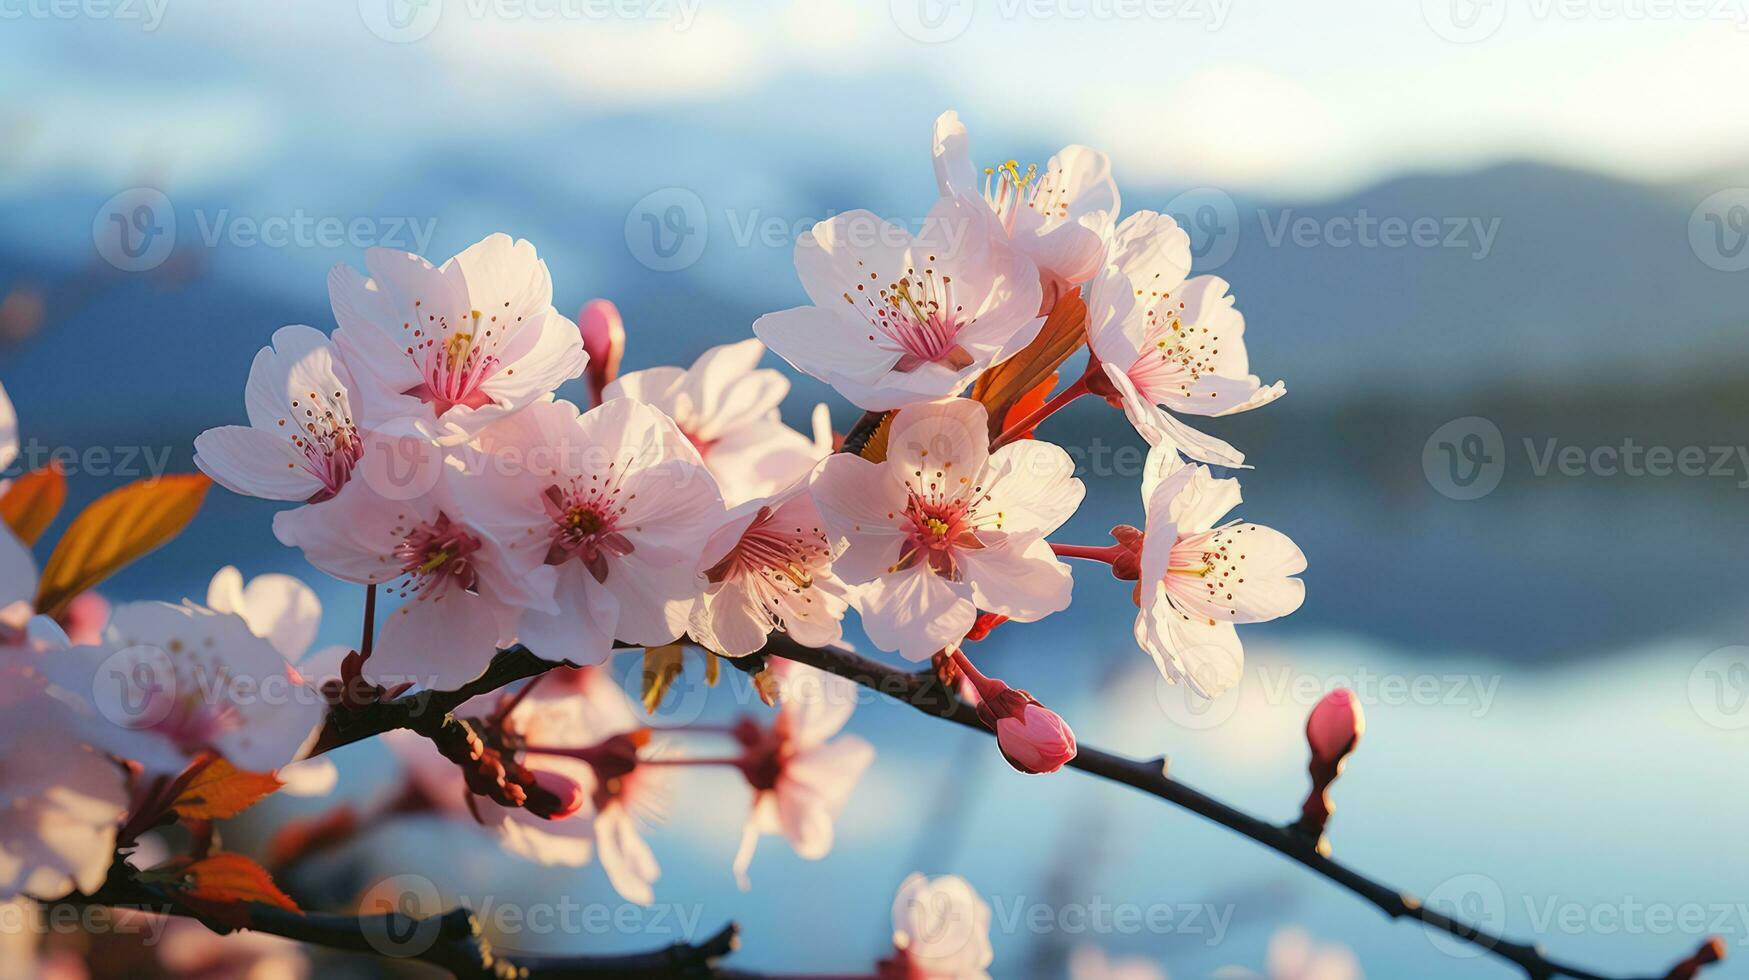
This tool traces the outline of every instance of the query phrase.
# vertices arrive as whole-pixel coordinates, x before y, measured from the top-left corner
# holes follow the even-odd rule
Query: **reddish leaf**
[[[1027,392],[1011,406],[1002,422],[1001,431],[1006,433],[1045,405],[1058,382],[1059,375],[1053,372],[1032,389]],[[1030,427],[1016,434],[1016,438],[1028,439],[1033,437],[1034,428]]]
[[[284,785],[274,773],[240,771],[223,759],[218,759],[205,767],[187,786],[172,805],[176,813],[186,819],[212,820],[231,818]]]
[[[42,574],[36,604],[37,613],[53,616],[60,614],[73,597],[98,584],[116,571],[171,539],[187,525],[199,508],[210,482],[204,475],[187,474],[134,483],[100,497],[76,517],[58,543]]]
[[[274,835],[267,849],[267,864],[276,869],[282,869],[311,855],[352,839],[360,828],[359,819],[350,806],[343,805],[327,813],[312,818],[290,821]]]
[[[181,902],[200,912],[202,916],[234,928],[247,927],[250,923],[250,911],[246,903],[257,903],[301,914],[295,902],[276,885],[267,871],[247,856],[235,853],[222,853],[195,861],[167,866],[183,879],[184,884],[176,896]]]
[[[1010,408],[1052,374],[1085,342],[1086,307],[1078,292],[1070,291],[1058,299],[1036,338],[1016,355],[982,374],[972,388],[972,397],[986,406],[994,427],[1006,419]]]
[[[0,517],[18,538],[27,545],[35,544],[52,523],[63,505],[66,493],[65,478],[58,463],[52,463],[46,467],[35,470],[15,480],[0,499]]]

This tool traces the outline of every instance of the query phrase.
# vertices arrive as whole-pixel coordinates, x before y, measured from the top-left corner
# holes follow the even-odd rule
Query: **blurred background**
[[[1199,270],[1229,278],[1246,318],[1253,370],[1290,391],[1267,410],[1209,424],[1253,461],[1239,516],[1286,531],[1309,555],[1307,603],[1289,619],[1243,630],[1249,661],[1241,689],[1207,706],[1164,684],[1129,638],[1129,588],[1082,565],[1073,613],[1002,630],[974,651],[982,665],[1061,710],[1085,742],[1141,756],[1169,754],[1175,775],[1257,813],[1292,818],[1305,792],[1304,714],[1331,687],[1358,691],[1369,731],[1335,791],[1334,848],[1362,870],[1583,964],[1660,975],[1707,934],[1722,934],[1734,957],[1711,976],[1749,975],[1749,861],[1741,841],[1749,744],[1749,599],[1745,598],[1749,280],[1749,8],[1744,0],[1440,0],[1333,4],[1254,0],[796,0],[316,0],[274,5],[172,0],[0,0],[0,376],[21,417],[22,469],[60,460],[75,503],[161,470],[188,471],[195,434],[240,419],[250,358],[286,322],[332,328],[324,274],[379,244],[442,259],[494,230],[532,239],[550,265],[561,312],[602,295],[626,314],[629,369],[689,360],[803,297],[791,264],[793,239],[817,220],[860,207],[915,227],[932,203],[931,122],[952,107],[968,122],[976,162],[1043,161],[1064,143],[1109,152],[1125,208],[1173,212],[1192,232]],[[889,945],[891,894],[909,871],[964,874],[994,907],[995,977],[1059,977],[1077,947],[1148,960],[1176,979],[1263,968],[1270,937],[1287,925],[1349,948],[1369,977],[1508,977],[1515,971],[1382,917],[1354,897],[1193,816],[1083,777],[1020,778],[978,737],[872,702],[849,725],[880,750],[820,863],[766,839],[743,895],[729,873],[747,794],[729,775],[687,778],[650,840],[663,867],[656,908],[612,929],[507,931],[509,950],[631,950],[744,925],[743,969],[864,973]],[[337,909],[385,875],[420,874],[457,900],[622,907],[598,867],[547,870],[502,853],[454,820],[384,818],[285,882],[304,900]],[[221,564],[303,576],[324,599],[323,643],[355,641],[361,594],[320,577],[271,537],[272,504],[215,491],[187,534],[106,586],[110,600],[199,598]],[[1140,443],[1116,412],[1083,400],[1045,430],[1083,462],[1090,497],[1062,538],[1098,544],[1113,523],[1140,523]],[[400,770],[381,745],[344,750],[336,798],[272,801],[229,840],[259,846],[274,823],[393,796]],[[724,719],[759,708],[740,677],[707,694],[692,669],[665,713]],[[796,427],[824,400],[842,432],[858,413],[799,376],[784,411]],[[381,964],[339,958],[324,973],[367,976]]]

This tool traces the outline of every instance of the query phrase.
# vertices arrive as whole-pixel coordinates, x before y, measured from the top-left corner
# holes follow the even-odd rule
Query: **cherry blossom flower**
[[[1278,531],[1252,523],[1215,524],[1241,500],[1238,480],[1214,478],[1205,466],[1176,463],[1175,450],[1163,444],[1150,453],[1144,487],[1147,520],[1137,592],[1139,609],[1134,636],[1169,681],[1185,680],[1198,695],[1214,698],[1239,682],[1244,655],[1234,624],[1261,622],[1285,616],[1299,607],[1304,597],[1304,583],[1293,577],[1306,569],[1306,558],[1292,541]]]
[[[668,415],[696,448],[731,506],[774,493],[804,477],[823,455],[809,438],[782,423],[777,410],[790,388],[790,381],[776,370],[756,368],[766,349],[756,338],[709,349],[687,369],[659,367],[626,374],[605,388],[605,398],[628,397],[650,404]]]
[[[563,400],[541,402],[485,432],[476,458],[453,483],[464,513],[510,554],[517,566],[543,569],[557,577],[556,607],[525,610],[518,629],[520,640],[543,657],[579,665],[601,664],[610,654],[615,640],[643,645],[667,644],[684,633],[698,592],[697,563],[707,538],[723,517],[717,487],[695,449],[670,419],[651,406],[629,398],[613,398],[584,414]]]
[[[318,691],[325,682],[340,677],[341,662],[349,651],[345,646],[329,646],[313,654],[309,652],[320,624],[321,606],[313,590],[293,576],[274,573],[258,576],[245,583],[240,570],[228,565],[215,574],[209,585],[206,605],[214,611],[239,615],[255,635],[267,640]],[[321,796],[331,792],[338,780],[338,770],[333,760],[324,755],[283,766],[278,773],[286,793],[298,796]]]
[[[725,656],[741,657],[761,649],[773,630],[782,631],[804,646],[821,647],[839,641],[849,592],[831,571],[832,551],[815,504],[804,484],[775,497],[751,501],[730,512],[724,524],[712,534],[701,560],[706,593],[696,607],[689,633],[702,645]]]
[[[750,889],[748,873],[761,834],[783,834],[802,858],[817,861],[830,852],[835,837],[834,824],[875,753],[871,744],[853,734],[836,737],[853,712],[858,694],[856,686],[844,679],[785,659],[772,662],[780,704],[778,715],[769,729],[747,721],[737,733],[745,749],[741,767],[754,791],[753,804],[732,869],[742,891]]]
[[[1250,371],[1243,337],[1244,319],[1234,307],[1226,281],[1214,276],[1189,277],[1191,258],[1189,236],[1168,216],[1144,210],[1128,217],[1117,230],[1105,266],[1089,287],[1087,326],[1090,346],[1114,391],[1111,396],[1150,445],[1172,442],[1193,459],[1225,466],[1242,466],[1244,455],[1225,442],[1190,428],[1173,415],[1224,416],[1267,405],[1286,392],[1281,381],[1266,387]]]
[[[1013,159],[984,169],[981,181],[972,163],[967,129],[951,109],[939,116],[934,125],[933,158],[939,194],[964,199],[988,210],[1016,249],[1032,260],[1045,278],[1065,287],[1084,283],[1096,273],[1119,210],[1119,195],[1107,155],[1083,146],[1069,145],[1048,160],[1042,171],[1031,165],[1024,170]]]
[[[518,618],[527,610],[553,611],[553,574],[532,557],[505,547],[475,521],[464,519],[447,489],[455,471],[446,468],[433,493],[407,500],[385,499],[363,481],[355,481],[332,501],[318,508],[300,508],[275,515],[274,530],[281,543],[300,548],[311,564],[342,580],[385,585],[389,597],[405,600],[385,621],[364,669],[367,676],[383,684],[410,682],[450,690],[478,676],[498,648],[514,642]]]
[[[51,901],[76,890],[90,892],[103,882],[114,854],[115,839],[128,799],[124,770],[95,746],[90,723],[76,712],[71,699],[52,693],[48,679],[30,654],[11,650],[0,664],[0,803],[7,815],[0,823],[0,901],[26,894]]]
[[[11,532],[4,522],[0,522],[0,646],[15,645],[23,640],[27,623],[34,613],[34,605],[38,584],[38,569],[30,549]]]
[[[14,406],[3,385],[0,385],[0,472],[8,470],[19,454],[19,435],[17,415]],[[0,494],[10,486],[10,481],[0,480]]]
[[[1069,980],[1167,980],[1166,972],[1151,961],[1139,958],[1109,959],[1103,951],[1096,947],[1084,946],[1075,949],[1069,959]]]
[[[1055,772],[1074,758],[1078,750],[1075,735],[1064,720],[1025,691],[1013,689],[1003,682],[983,675],[956,647],[951,656],[964,681],[963,686],[981,721],[996,733],[1000,751],[1014,769],[1030,774]]]
[[[311,964],[302,946],[296,942],[263,932],[242,929],[222,936],[196,920],[173,918],[165,925],[161,943],[157,947],[159,961],[172,977],[240,978],[244,980],[303,980],[311,974]]]
[[[271,347],[265,347],[254,357],[244,395],[249,426],[230,425],[209,429],[195,439],[195,464],[216,482],[234,492],[268,499],[316,503],[333,498],[349,481],[364,451],[364,439],[354,418],[356,395],[351,376],[327,337],[311,326],[293,325],[276,330]]]
[[[963,878],[951,874],[931,879],[914,872],[902,882],[893,902],[894,956],[882,964],[881,977],[893,980],[988,980],[987,970],[995,957],[989,936],[991,909]]]
[[[254,634],[241,616],[213,610],[193,603],[135,602],[116,606],[102,646],[72,648],[56,659],[55,677],[65,689],[86,692],[109,724],[104,748],[141,763],[152,772],[174,772],[199,752],[214,750],[242,770],[267,772],[299,760],[313,743],[326,712],[326,703],[268,641]]]
[[[1308,932],[1296,927],[1277,930],[1271,937],[1266,952],[1265,971],[1261,973],[1241,967],[1222,967],[1213,975],[1220,980],[1361,980],[1363,973],[1353,953],[1339,943],[1318,943]]]
[[[866,211],[851,211],[815,225],[795,245],[795,266],[812,304],[764,315],[754,325],[755,335],[794,367],[833,386],[841,395],[866,410],[886,410],[959,393],[982,370],[1015,354],[1034,338],[1043,322],[1038,274],[1031,262],[999,241],[994,223],[963,202],[946,197],[935,204],[916,237]]]
[[[368,278],[343,263],[329,273],[330,300],[339,326],[334,339],[359,388],[359,419],[367,428],[401,432],[407,425],[454,442],[464,441],[492,421],[515,412],[583,373],[587,359],[578,328],[553,308],[550,274],[530,243],[494,233],[437,267],[416,255],[377,247],[366,252]]]
[[[1085,493],[1067,453],[1052,444],[1026,439],[989,453],[985,409],[974,400],[956,399],[911,406],[899,413],[891,426],[887,460],[877,464],[850,454],[836,454],[821,465],[812,488],[829,535],[845,547],[833,564],[838,577],[859,589],[853,598],[872,642],[912,660],[923,660],[967,635],[979,608],[1021,622],[1033,622],[1069,606],[1072,584],[1070,570],[1053,554],[1045,538],[1074,512]]]
[[[521,760],[542,786],[576,787],[578,808],[572,815],[548,820],[526,810],[491,806],[481,816],[497,829],[507,850],[545,865],[579,866],[588,862],[593,849],[615,890],[628,901],[649,906],[654,900],[653,886],[661,870],[638,825],[659,820],[664,814],[671,772],[665,767],[640,763],[639,751],[647,741],[628,697],[604,669],[587,667],[549,686],[544,681],[517,703],[506,721],[507,730],[527,748]]]
[[[626,340],[622,317],[615,304],[605,299],[594,299],[583,305],[578,316],[579,329],[587,358],[586,378],[593,402],[598,404],[604,396],[604,389],[617,378]]]

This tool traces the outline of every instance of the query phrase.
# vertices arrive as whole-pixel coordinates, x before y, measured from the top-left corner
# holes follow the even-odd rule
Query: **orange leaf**
[[[59,464],[51,462],[49,466],[38,469],[15,480],[0,499],[0,517],[18,538],[27,545],[35,544],[52,523],[63,505],[66,493],[65,480]]]
[[[174,868],[186,884],[176,895],[179,900],[201,912],[203,916],[233,927],[246,927],[249,923],[249,910],[243,903],[255,902],[296,913],[302,913],[295,902],[276,885],[267,871],[247,856],[235,853],[221,853]]]
[[[1001,427],[1001,431],[1006,432],[1043,407],[1056,386],[1059,379],[1058,374],[1053,372],[1035,387],[1027,392],[1010,407]],[[1033,438],[1033,428],[1017,434],[1017,438]]]
[[[274,773],[240,771],[223,759],[217,759],[205,767],[189,784],[174,802],[173,809],[182,818],[209,820],[231,818],[284,785]]]
[[[1085,343],[1086,307],[1078,292],[1072,290],[1060,296],[1034,340],[1013,357],[983,373],[973,387],[971,396],[986,406],[994,429],[1004,420],[1012,406],[1054,372]]]
[[[133,483],[102,496],[74,518],[43,569],[36,605],[37,613],[53,616],[60,614],[71,599],[172,538],[186,526],[198,510],[210,482],[203,474],[186,474]]]
[[[880,463],[886,459],[891,426],[897,412],[888,412],[883,417],[864,445],[859,455],[873,462]]]

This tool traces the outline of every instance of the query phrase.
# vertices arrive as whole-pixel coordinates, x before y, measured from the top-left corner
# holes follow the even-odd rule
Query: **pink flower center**
[[[911,493],[901,524],[907,540],[900,559],[893,570],[911,566],[920,561],[926,562],[938,573],[952,578],[958,573],[954,556],[957,550],[977,550],[985,546],[976,533],[977,517],[973,512],[971,501],[954,498],[941,499],[927,498]]]
[[[484,319],[480,310],[469,312],[466,326],[455,326],[442,314],[427,313],[425,322],[416,328],[411,321],[403,324],[415,342],[405,350],[421,372],[421,382],[404,392],[430,404],[439,416],[458,406],[477,409],[493,403],[492,397],[483,390],[483,385],[495,375],[504,363],[495,353],[505,333],[505,325],[499,324],[497,315]]]
[[[869,297],[864,283],[856,283],[855,290],[861,299],[862,313],[875,330],[867,336],[879,349],[901,355],[893,371],[910,372],[928,363],[937,363],[957,372],[973,363],[973,358],[957,341],[958,334],[973,320],[954,302],[951,276],[940,274],[931,266],[920,271],[913,268],[891,285],[879,289],[877,297]],[[844,298],[853,305],[859,304],[848,291]]]
[[[573,560],[580,560],[598,582],[605,582],[609,572],[609,559],[632,554],[633,544],[617,528],[626,508],[619,502],[620,490],[610,467],[609,479],[603,481],[599,475],[592,476],[586,484],[581,477],[573,477],[569,488],[552,485],[543,492],[542,501],[545,511],[555,525],[546,560],[548,564],[557,565]]]
[[[363,442],[349,411],[349,403],[344,392],[336,389],[331,395],[312,391],[293,396],[290,402],[291,421],[281,418],[278,425],[292,429],[290,436],[293,446],[303,454],[306,468],[322,482],[323,488],[307,499],[306,503],[319,503],[332,498],[344,487],[363,452]]]
[[[986,178],[984,196],[1008,232],[1014,233],[1018,214],[1023,210],[1034,210],[1047,219],[1066,220],[1069,216],[1069,196],[1064,186],[1064,174],[1061,170],[1040,175],[1036,165],[1030,164],[1023,172],[1016,161],[1010,160],[1000,166],[985,169]]]
[[[1203,375],[1214,371],[1213,359],[1219,354],[1218,340],[1206,327],[1186,326],[1178,316],[1183,303],[1172,304],[1170,296],[1163,293],[1154,307],[1148,311],[1144,346],[1127,372],[1138,391],[1151,401],[1157,402],[1168,396],[1189,397],[1191,388]]]
[[[1189,609],[1201,616],[1230,621],[1235,614],[1234,592],[1244,588],[1246,555],[1242,541],[1247,525],[1239,524],[1187,536],[1175,543],[1171,550],[1165,582],[1168,594],[1179,607]]]
[[[775,587],[798,593],[813,586],[813,574],[830,559],[830,551],[823,531],[819,527],[779,526],[770,507],[762,507],[754,520],[728,555],[705,573],[710,582],[721,582],[732,576],[747,576],[767,581]]]
[[[425,599],[439,594],[451,588],[472,592],[478,589],[478,571],[471,556],[481,548],[481,541],[462,525],[451,521],[447,514],[440,513],[434,521],[422,523],[409,532],[395,550],[395,557],[401,561],[404,579],[391,590],[397,595]]]

